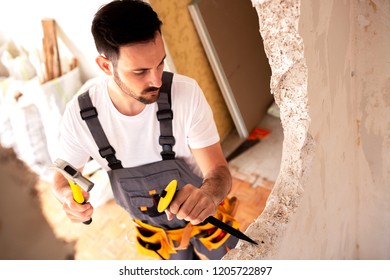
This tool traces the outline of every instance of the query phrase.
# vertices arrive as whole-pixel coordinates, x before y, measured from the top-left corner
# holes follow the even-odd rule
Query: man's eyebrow
[[[159,65],[163,64],[164,60],[166,59],[166,55],[164,55],[164,56],[160,63],[159,64]]]
[[[152,68],[138,68],[136,69],[131,70],[133,71],[142,71],[149,70]],[[161,61],[158,65],[164,64],[163,63],[166,58],[166,55],[164,55],[163,59]]]

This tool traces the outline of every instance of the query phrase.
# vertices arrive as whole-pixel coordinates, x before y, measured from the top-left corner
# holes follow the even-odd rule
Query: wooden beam
[[[62,74],[60,57],[57,39],[56,30],[56,23],[54,19],[46,18],[42,19],[43,35],[43,48],[45,61],[46,73],[44,82],[46,82],[61,76]]]

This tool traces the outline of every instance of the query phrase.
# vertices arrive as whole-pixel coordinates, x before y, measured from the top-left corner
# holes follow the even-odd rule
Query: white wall
[[[282,248],[278,253],[278,257],[336,259],[390,259],[390,253],[390,124],[390,77],[390,55],[389,51],[390,41],[389,33],[390,29],[390,2],[385,0],[371,1],[315,1],[301,0],[300,30],[305,46],[305,55],[308,66],[308,97],[312,122],[309,132],[315,139],[317,146],[311,174],[308,182],[305,186],[305,192],[302,204],[292,222]],[[300,242],[298,236],[303,237]]]
[[[252,0],[258,10],[260,21],[260,29],[273,73],[271,88],[281,109],[281,118],[285,136],[280,173],[263,213],[248,229],[247,233],[261,244],[256,247],[241,243],[238,248],[229,252],[226,259],[390,259],[390,75],[390,2],[386,0],[365,1],[331,0],[296,0],[292,1],[266,0]]]
[[[305,46],[305,55],[308,66],[308,97],[312,122],[309,131],[317,143],[317,147],[310,177],[306,185],[304,197],[280,250],[277,255],[282,258],[359,259],[390,259],[390,253],[390,116],[390,67],[389,38],[390,24],[390,2],[385,0],[371,1],[315,1],[301,0],[300,30]]]
[[[0,0],[0,40],[2,35],[6,38],[12,38],[16,43],[20,44],[28,50],[35,48],[41,48],[42,42],[42,34],[41,19],[46,18],[54,18],[59,28],[63,33],[59,32],[57,36],[64,40],[66,45],[78,59],[81,67],[81,76],[83,81],[101,74],[94,61],[97,54],[96,50],[90,30],[92,20],[95,13],[100,6],[109,1],[101,0],[68,0],[64,1],[58,0]]]

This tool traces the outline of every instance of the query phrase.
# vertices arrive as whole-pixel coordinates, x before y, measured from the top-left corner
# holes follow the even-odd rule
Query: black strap
[[[164,72],[162,79],[163,82],[160,90],[160,94],[159,98],[157,102],[158,106],[157,116],[160,126],[160,132],[159,143],[162,147],[161,155],[163,160],[170,160],[175,158],[175,152],[173,151],[173,147],[175,144],[175,139],[173,135],[172,125],[173,113],[171,109],[171,86],[173,77],[173,73],[168,72]]]
[[[99,149],[99,153],[101,157],[105,158],[108,162],[108,166],[112,169],[118,169],[123,168],[120,160],[118,160],[115,156],[116,151],[110,144],[105,134],[100,122],[98,118],[98,114],[96,109],[93,105],[89,95],[88,91],[81,94],[78,98],[80,109],[80,114],[82,119],[86,121],[88,127]]]

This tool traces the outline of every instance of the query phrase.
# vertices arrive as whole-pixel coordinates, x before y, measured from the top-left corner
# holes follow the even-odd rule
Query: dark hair
[[[119,54],[119,47],[125,45],[133,43],[146,42],[154,39],[157,31],[161,33],[161,27],[162,23],[159,19],[156,13],[149,4],[139,0],[115,0],[101,7],[95,15],[93,20],[91,29],[97,50],[100,54],[104,54],[109,59],[113,62],[116,62]]]

